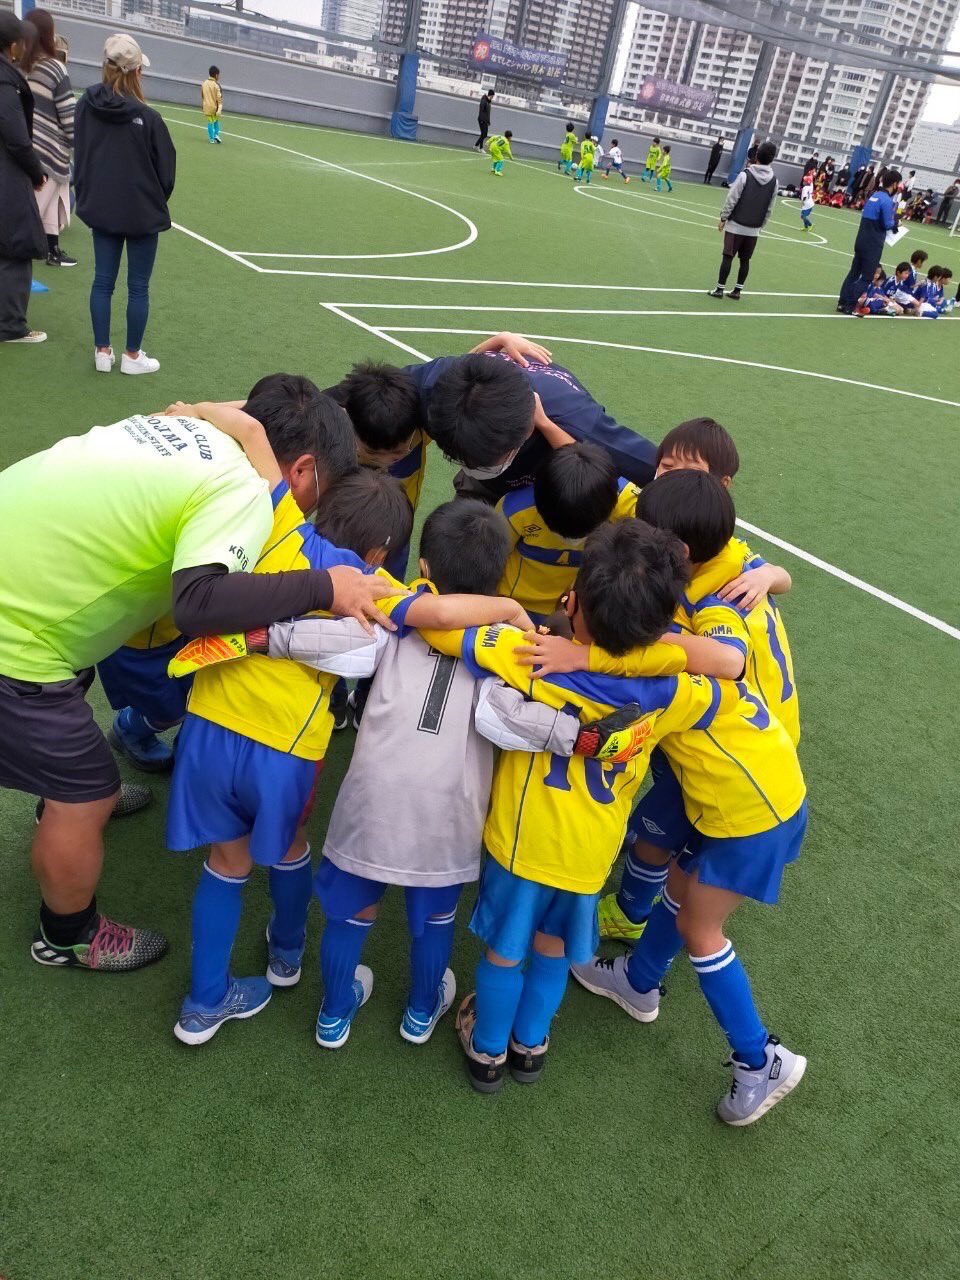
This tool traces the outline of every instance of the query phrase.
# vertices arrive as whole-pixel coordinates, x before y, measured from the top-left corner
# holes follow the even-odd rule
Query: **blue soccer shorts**
[[[327,857],[323,857],[314,879],[314,890],[326,916],[332,920],[344,921],[380,901],[389,887],[387,883],[363,877],[338,867]],[[418,939],[423,936],[426,922],[430,917],[452,915],[456,909],[464,884],[445,886],[403,886],[410,934]]]

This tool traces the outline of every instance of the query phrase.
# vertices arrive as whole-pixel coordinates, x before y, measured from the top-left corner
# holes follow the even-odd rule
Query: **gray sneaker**
[[[578,983],[593,993],[608,998],[617,1004],[634,1019],[643,1022],[652,1022],[657,1018],[662,990],[659,986],[643,993],[636,991],[630,983],[626,972],[627,958],[621,955],[614,958],[595,957],[590,963],[571,965],[571,973]]]
[[[801,1080],[807,1067],[807,1059],[786,1049],[775,1037],[771,1037],[766,1047],[766,1062],[760,1069],[751,1069],[732,1057],[725,1065],[733,1067],[733,1079],[729,1093],[722,1098],[717,1107],[717,1115],[726,1124],[742,1127],[755,1122],[792,1091]]]

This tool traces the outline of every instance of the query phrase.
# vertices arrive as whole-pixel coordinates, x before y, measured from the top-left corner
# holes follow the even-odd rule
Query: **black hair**
[[[929,259],[929,254],[924,250],[920,249],[915,251],[911,256],[910,261],[911,266],[920,266]]]
[[[427,518],[423,526],[420,542],[420,556],[427,564],[431,579],[442,594],[458,593],[494,595],[505,569],[512,543],[509,525],[501,513],[488,504],[476,499],[457,499],[438,506]]]
[[[336,481],[320,499],[315,525],[319,533],[337,547],[352,551],[361,558],[389,547],[394,550],[404,547],[409,541],[413,525],[413,509],[400,482],[383,471],[367,467],[355,467]]]
[[[885,188],[899,185],[902,181],[902,175],[900,171],[891,168],[883,171],[881,176],[880,183],[881,188]]]
[[[618,140],[617,138],[613,138],[611,142],[611,146],[616,146],[620,144],[618,144]]]
[[[611,515],[617,500],[618,490],[617,470],[609,454],[599,446],[589,443],[574,443],[553,450],[534,476],[533,486],[536,509],[549,529],[562,537],[573,539],[584,538]]]
[[[660,142],[660,140],[659,136],[654,136],[652,140],[652,142],[656,144]]]
[[[672,147],[668,144],[664,145],[663,150],[665,154],[670,152]]]
[[[642,490],[637,506],[637,515],[656,527],[671,532],[687,545],[691,561],[695,564],[704,563],[718,554],[735,534],[735,507],[729,492],[714,475],[700,471],[685,470],[670,472],[656,479]]]
[[[592,640],[611,654],[618,655],[653,642],[667,630],[690,574],[690,566],[681,543],[674,535],[636,519],[625,519],[602,525],[590,535],[584,546],[583,559],[576,581],[577,602]]]
[[[15,43],[23,41],[26,35],[22,21],[11,11],[0,11],[0,52],[5,52]]]
[[[328,393],[346,410],[358,438],[369,450],[379,451],[394,449],[408,440],[420,422],[420,399],[416,382],[410,373],[396,366],[371,361],[354,364],[350,372]]]
[[[953,274],[952,270],[946,267],[941,267],[941,271],[940,278],[942,280],[953,279]]]
[[[475,354],[459,358],[437,380],[430,398],[427,419],[428,433],[445,455],[469,469],[493,466],[524,443],[532,428],[535,405],[532,387],[522,369],[510,360]]]
[[[739,455],[732,437],[724,427],[710,417],[699,417],[681,423],[664,436],[657,450],[656,463],[657,468],[665,456],[675,455],[682,459],[689,460],[699,457],[706,463],[710,473],[718,477],[734,477],[739,469]]]
[[[759,145],[757,156],[757,163],[763,165],[770,165],[777,155],[777,146],[771,141],[766,141]]]
[[[214,65],[211,65],[208,70],[208,76],[213,77],[219,76],[220,72],[220,68]]]
[[[504,137],[508,139],[512,138],[513,134],[511,130],[504,130]]]
[[[911,264],[906,261],[902,261],[897,265],[895,269],[895,273],[899,273],[903,271],[907,271],[911,270]]]
[[[275,373],[262,378],[252,387],[244,408],[263,425],[273,451],[280,463],[291,463],[304,454],[316,457],[318,469],[324,472],[328,483],[334,482],[356,465],[356,441],[349,419],[343,409],[329,396],[321,392],[311,380],[298,375]]]
[[[574,127],[574,122],[568,121],[566,125],[567,132],[573,131],[575,126]]]
[[[931,280],[939,278],[943,269],[938,265],[932,265],[927,270],[927,278]]]
[[[485,92],[487,97],[492,98],[495,96],[495,92],[493,89],[489,89]]]

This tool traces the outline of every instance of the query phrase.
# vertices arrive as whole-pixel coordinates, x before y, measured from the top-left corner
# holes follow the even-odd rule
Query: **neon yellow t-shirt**
[[[548,529],[536,508],[533,485],[507,493],[498,505],[509,524],[515,541],[497,592],[516,600],[526,611],[544,617],[555,611],[561,598],[573,585],[582,560],[583,539],[566,539]],[[621,477],[618,498],[610,519],[615,520],[635,516],[640,489]]]
[[[477,678],[492,673],[538,702],[579,715],[586,721],[595,719],[633,700],[639,703],[648,736],[641,752],[627,764],[609,764],[580,756],[564,757],[543,753],[502,751],[496,767],[483,841],[489,851],[503,866],[525,879],[587,895],[600,890],[621,847],[628,820],[649,763],[649,755],[663,735],[712,724],[722,705],[740,701],[733,687],[708,678],[684,674],[642,679],[623,679],[583,673],[532,680],[529,667],[519,665],[513,650],[524,641],[521,631],[507,626],[488,626],[453,632],[422,631],[425,640],[440,652],[460,658]]]
[[[255,473],[238,445],[206,422],[185,418],[135,416],[63,441],[0,472],[0,543],[4,548],[0,587],[0,674],[42,683],[64,680],[106,657],[171,608],[171,573],[181,569],[208,564],[222,564],[231,571],[251,568],[270,530],[271,507],[266,483]]]

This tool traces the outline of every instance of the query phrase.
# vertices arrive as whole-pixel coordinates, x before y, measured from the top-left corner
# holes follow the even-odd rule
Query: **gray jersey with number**
[[[479,876],[482,833],[489,801],[494,757],[493,745],[475,732],[474,715],[478,683],[460,660],[438,654],[414,631],[401,638],[391,634],[380,660],[364,710],[351,763],[332,812],[323,852],[339,868],[368,878],[396,885],[436,887],[476,880]]]

